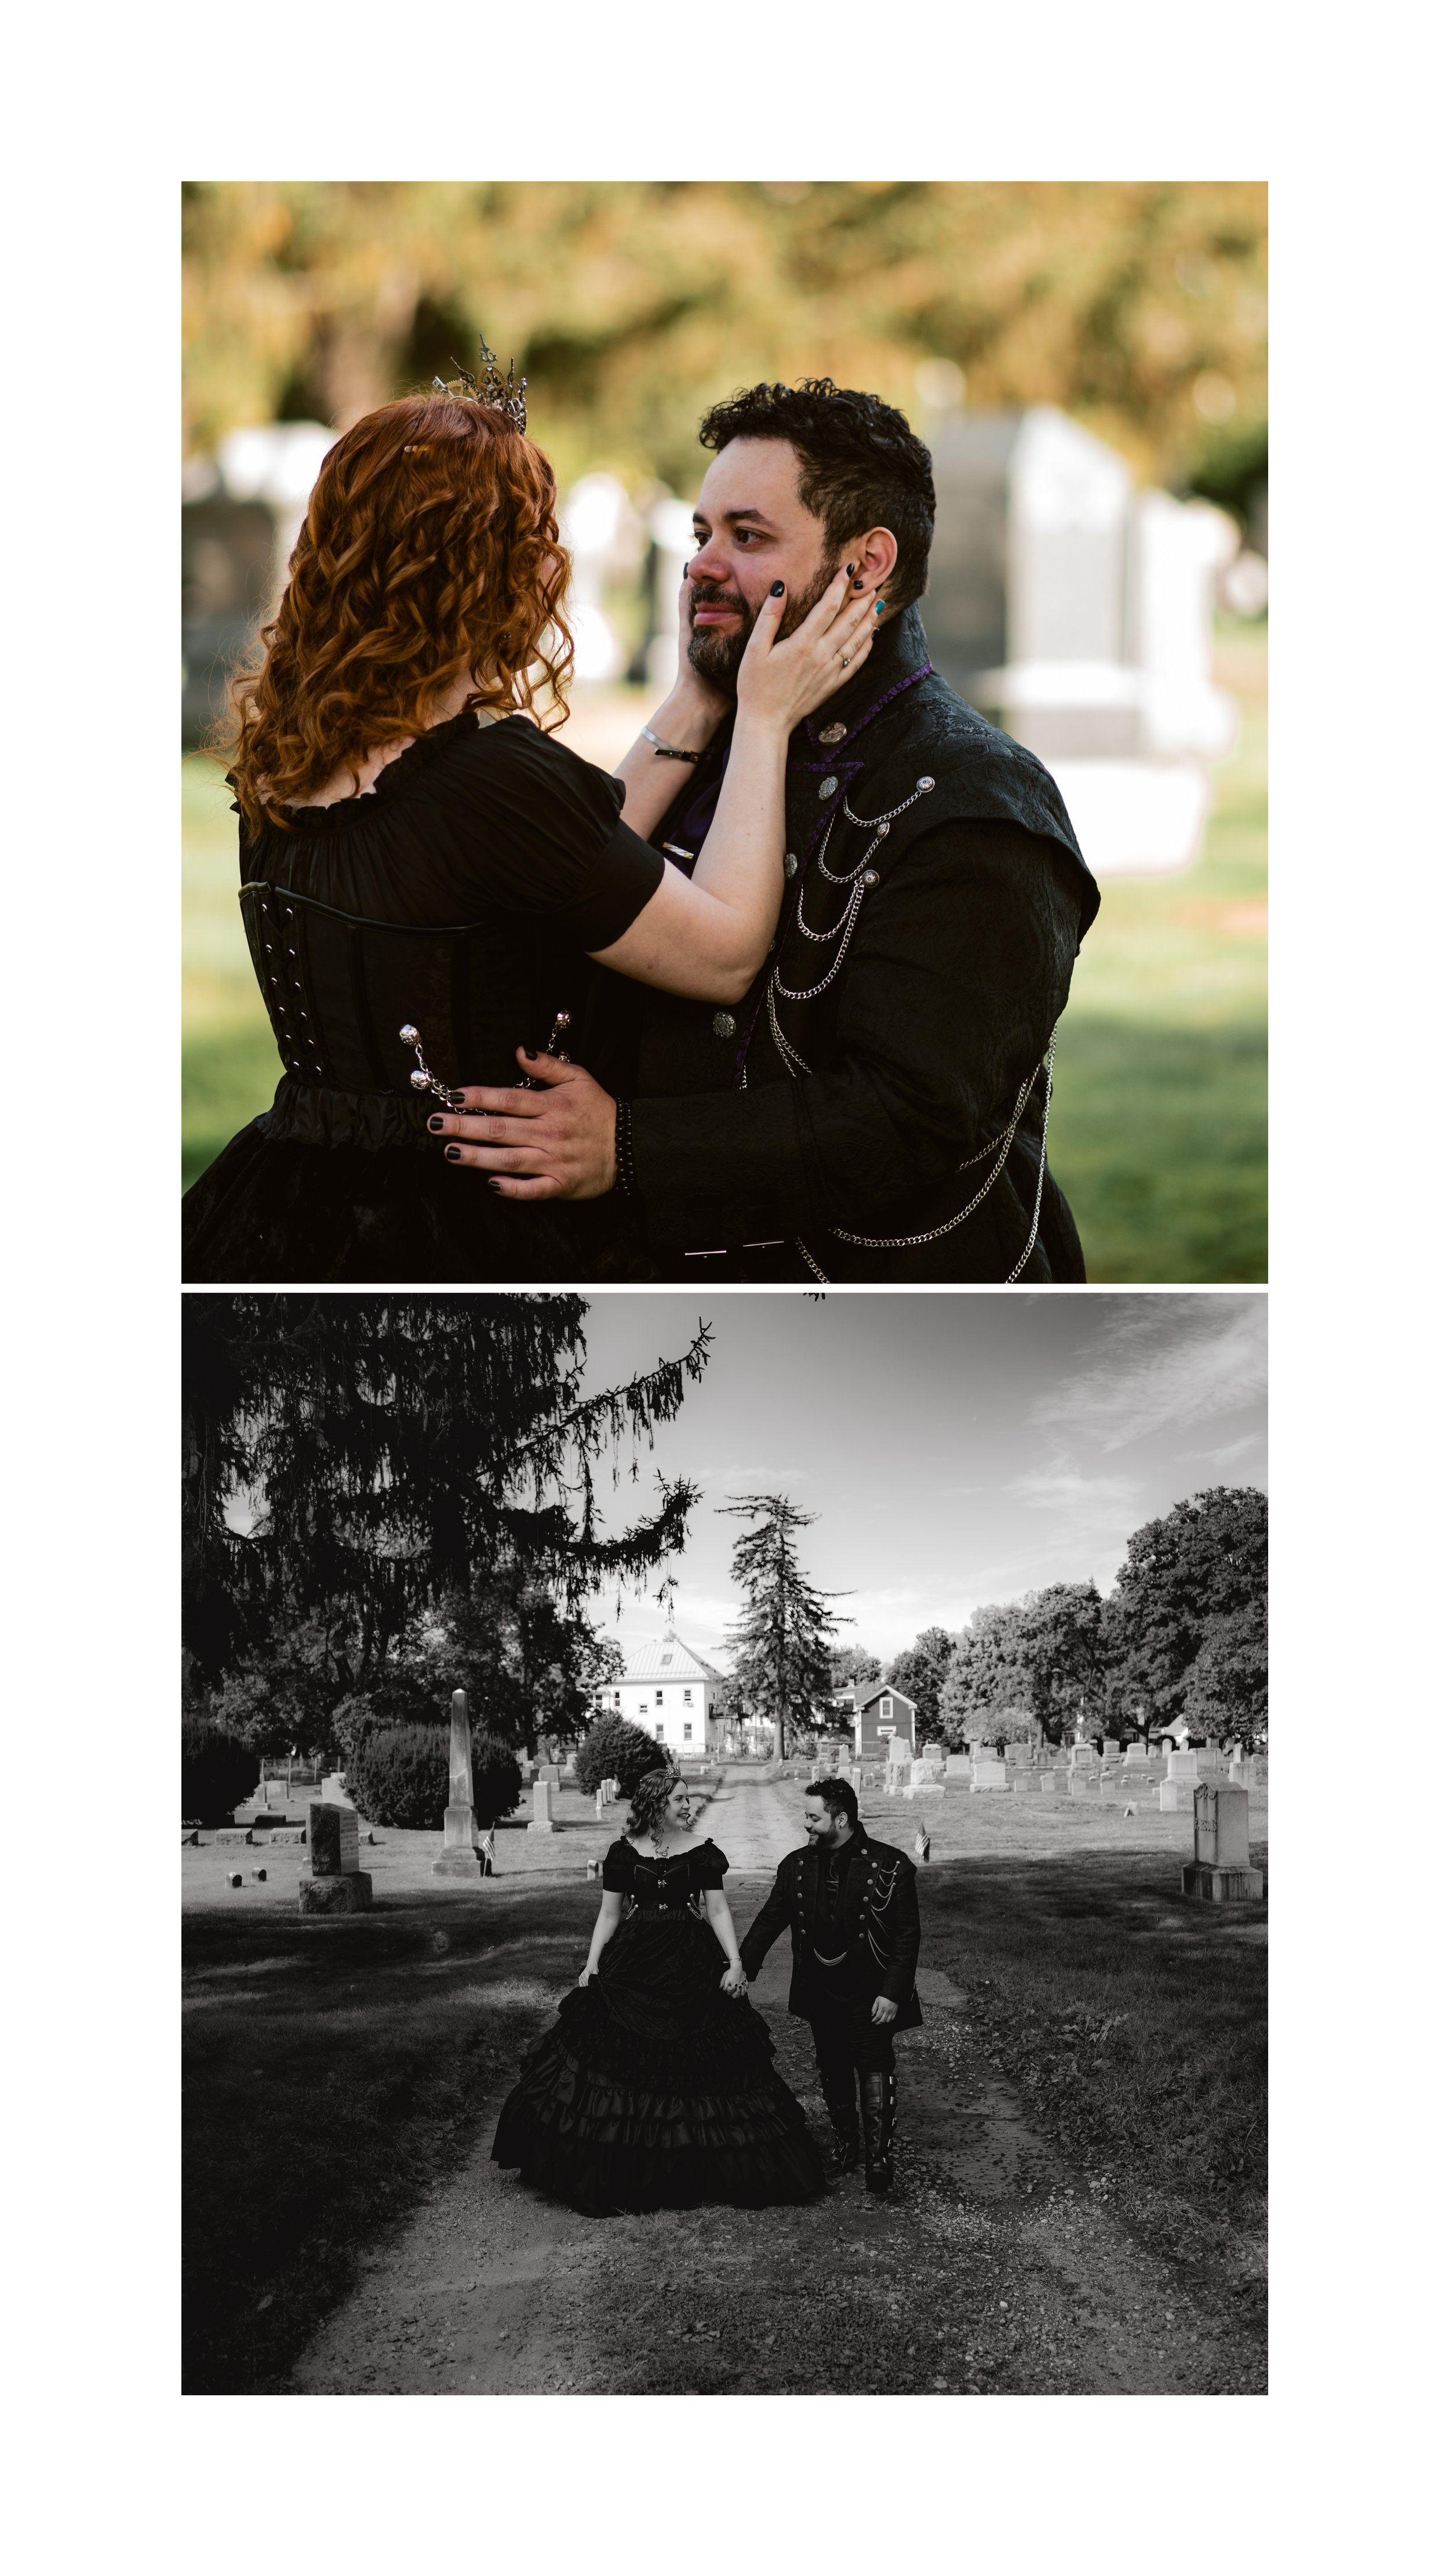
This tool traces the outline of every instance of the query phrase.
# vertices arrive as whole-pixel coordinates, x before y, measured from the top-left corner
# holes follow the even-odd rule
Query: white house
[[[701,1757],[716,1750],[722,1736],[726,1677],[686,1644],[670,1625],[661,1638],[635,1650],[622,1676],[606,1684],[599,1693],[597,1714],[613,1714],[642,1727],[679,1758]]]

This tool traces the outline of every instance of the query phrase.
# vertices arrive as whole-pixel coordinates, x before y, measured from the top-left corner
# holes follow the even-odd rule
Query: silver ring
[[[848,666],[851,657],[848,652],[843,652],[841,656],[842,667]]]

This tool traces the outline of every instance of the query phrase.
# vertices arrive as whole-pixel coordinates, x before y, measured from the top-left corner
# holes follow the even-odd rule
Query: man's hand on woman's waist
[[[458,1094],[463,1110],[430,1117],[429,1132],[448,1141],[443,1149],[449,1160],[488,1174],[488,1186],[498,1194],[519,1199],[588,1199],[605,1195],[615,1187],[616,1101],[580,1066],[519,1048],[517,1058],[533,1080],[547,1087],[537,1090],[466,1087]]]

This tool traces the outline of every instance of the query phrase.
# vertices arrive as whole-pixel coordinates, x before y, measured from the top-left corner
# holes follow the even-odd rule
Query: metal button
[[[822,730],[818,738],[822,744],[832,746],[844,740],[848,727],[842,722],[836,722]]]
[[[736,1034],[736,1021],[733,1015],[727,1011],[721,1010],[714,1014],[712,1022],[713,1033],[717,1038],[726,1039]]]
[[[865,870],[863,877],[863,883],[866,888],[872,888],[878,885],[880,881],[878,873],[873,870]]]
[[[794,878],[798,868],[798,860],[794,852],[786,852],[784,860],[784,873],[787,881]]]
[[[821,783],[818,793],[820,801],[826,801],[834,795],[839,783],[836,777],[830,776]]]
[[[933,789],[935,782],[931,776],[924,776],[916,782],[917,792],[927,792]]]

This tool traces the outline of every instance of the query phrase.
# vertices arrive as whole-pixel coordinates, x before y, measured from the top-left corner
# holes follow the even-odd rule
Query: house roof
[[[705,1680],[723,1681],[726,1677],[669,1628],[661,1636],[636,1649],[627,1662],[624,1672],[609,1687],[633,1683]]]
[[[893,1698],[898,1699],[915,1714],[917,1705],[899,1686],[886,1682],[878,1682],[873,1684],[856,1686],[856,1711],[861,1714],[877,1700],[889,1693]]]

